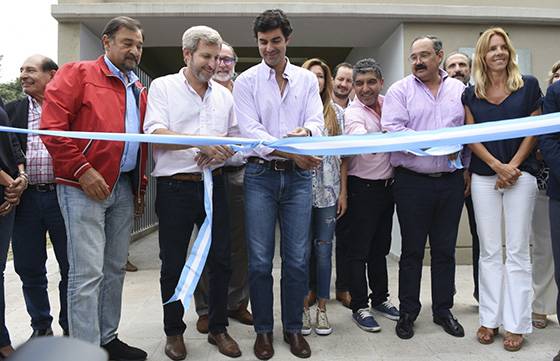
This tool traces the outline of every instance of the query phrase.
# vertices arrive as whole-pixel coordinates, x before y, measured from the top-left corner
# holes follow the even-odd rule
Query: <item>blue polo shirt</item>
[[[126,107],[125,132],[137,134],[140,133],[140,120],[139,111],[133,91],[134,83],[139,80],[136,74],[132,71],[127,72],[128,84],[123,73],[105,56],[104,59],[110,71],[121,80],[126,90]],[[122,157],[120,167],[120,172],[128,172],[133,170],[136,166],[139,148],[139,142],[125,142],[125,148]]]

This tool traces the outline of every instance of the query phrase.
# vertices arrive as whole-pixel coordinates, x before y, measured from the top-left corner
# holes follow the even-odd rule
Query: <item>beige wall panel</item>
[[[58,23],[58,63],[63,64],[72,61],[76,61],[80,59],[80,23]]]
[[[556,61],[560,59],[560,46],[558,42],[558,34],[560,34],[560,26],[509,25],[500,25],[508,32],[516,48],[525,48],[531,50],[532,74],[539,79],[541,87],[544,91],[546,87],[546,78],[552,64]],[[404,27],[404,43],[405,59],[407,58],[411,41],[417,36],[427,34],[433,34],[441,37],[444,44],[444,52],[448,53],[462,47],[474,47],[480,32],[485,30],[491,25],[485,24],[439,24],[417,23],[406,23]],[[409,64],[404,64],[406,74],[410,73],[410,68]]]

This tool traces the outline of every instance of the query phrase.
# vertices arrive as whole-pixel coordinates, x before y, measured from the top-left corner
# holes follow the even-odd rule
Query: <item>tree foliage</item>
[[[18,80],[14,80],[6,83],[0,83],[0,98],[6,103],[19,99],[25,96],[21,88],[20,82]]]

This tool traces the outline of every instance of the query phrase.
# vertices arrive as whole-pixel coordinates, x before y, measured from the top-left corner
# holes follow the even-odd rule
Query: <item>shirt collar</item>
[[[126,83],[125,78],[123,72],[114,65],[106,55],[105,54],[104,59],[104,60],[106,64],[111,72],[113,74],[123,81],[125,83]],[[140,79],[138,77],[132,70],[127,72],[128,82],[127,86],[134,83]]]
[[[293,76],[294,72],[294,67],[290,62],[288,57],[285,57],[286,61],[286,65],[283,72],[283,77],[289,79]],[[267,80],[274,79],[275,75],[275,70],[271,67],[267,65],[263,59],[261,62],[262,66],[262,69],[264,69]]]
[[[179,74],[187,87],[188,90],[198,95],[194,89],[189,82],[184,72],[186,69],[186,67],[184,67],[179,70]],[[208,82],[208,88],[205,94],[205,97],[212,91],[214,79],[210,79]]]
[[[41,109],[41,105],[32,97],[29,95],[27,95],[27,96],[29,103],[30,109]]]

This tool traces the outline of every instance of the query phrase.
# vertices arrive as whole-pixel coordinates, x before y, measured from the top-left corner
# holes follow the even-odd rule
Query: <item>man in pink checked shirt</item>
[[[399,264],[399,287],[400,317],[396,326],[396,334],[404,340],[414,336],[413,324],[420,311],[420,284],[425,246],[428,235],[430,240],[432,296],[432,311],[434,323],[441,325],[446,332],[456,337],[464,337],[464,329],[450,311],[453,305],[455,266],[455,248],[459,223],[464,197],[464,185],[463,172],[449,162],[459,155],[421,157],[405,152],[391,153],[391,165],[396,168],[393,189],[402,238],[402,251]],[[444,57],[441,39],[428,35],[416,38],[412,43],[409,56],[412,74],[393,84],[386,94],[381,122],[383,129],[389,132],[431,130],[464,125],[464,112],[461,101],[464,86],[462,82],[452,78],[439,67]]]

